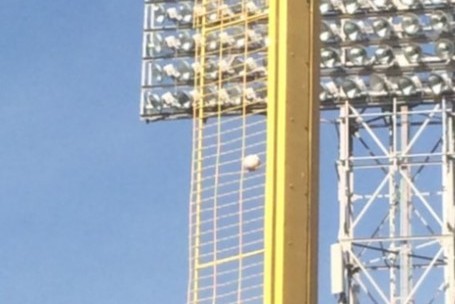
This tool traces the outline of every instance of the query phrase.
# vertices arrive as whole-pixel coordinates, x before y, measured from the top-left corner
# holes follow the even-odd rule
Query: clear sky
[[[0,304],[176,304],[185,302],[187,275],[187,215],[188,211],[191,126],[191,121],[170,122],[147,125],[138,120],[143,2],[128,0],[32,0],[26,1],[0,0],[0,278]],[[322,175],[325,189],[321,195],[321,303],[329,303],[328,245],[336,239],[337,208],[333,166],[336,155],[335,133],[324,129],[321,150]]]

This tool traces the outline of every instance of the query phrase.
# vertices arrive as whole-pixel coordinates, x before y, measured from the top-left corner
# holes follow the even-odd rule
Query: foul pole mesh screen
[[[196,54],[197,71],[195,85],[200,96],[198,103],[194,108],[194,127],[192,181],[192,190],[190,202],[190,278],[188,297],[188,304],[211,303],[263,303],[264,235],[264,220],[266,144],[266,70],[266,15],[265,2],[240,0],[228,2],[219,0],[213,1],[204,0],[197,3],[195,27],[202,34]],[[245,158],[252,155],[260,158],[261,166],[248,171],[243,162]]]

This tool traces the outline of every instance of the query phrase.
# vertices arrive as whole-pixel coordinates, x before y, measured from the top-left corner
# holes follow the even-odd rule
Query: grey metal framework
[[[454,303],[454,238],[453,161],[454,151],[453,128],[453,98],[443,98],[437,102],[428,104],[412,104],[394,99],[382,107],[355,106],[348,101],[340,105],[339,132],[340,136],[340,156],[338,161],[340,213],[339,246],[334,247],[342,254],[342,282],[343,290],[339,290],[339,303]]]
[[[335,108],[339,110],[338,128],[339,132],[338,193],[340,207],[339,242],[332,246],[332,293],[337,296],[339,303],[382,303],[399,304],[422,303],[455,303],[454,260],[454,126],[453,120],[454,106],[453,72],[454,42],[454,1],[402,0],[347,0],[341,1],[321,0],[322,23],[321,30],[321,104],[324,109]]]

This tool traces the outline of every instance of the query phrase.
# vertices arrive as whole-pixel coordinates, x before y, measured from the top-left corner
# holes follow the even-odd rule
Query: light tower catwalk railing
[[[325,107],[332,106],[340,110],[339,125],[338,195],[340,204],[339,243],[332,247],[332,292],[337,295],[340,303],[454,303],[454,193],[453,159],[454,155],[453,120],[454,91],[452,87],[454,66],[453,13],[453,2],[408,0],[398,1],[359,1],[355,0],[335,1],[326,0],[321,5],[322,20],[321,39],[324,45],[321,51],[321,104]]]

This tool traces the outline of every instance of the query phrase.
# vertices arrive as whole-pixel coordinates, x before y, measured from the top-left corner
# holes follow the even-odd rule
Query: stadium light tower
[[[454,229],[455,225],[454,186],[454,93],[453,82],[455,45],[453,33],[453,0],[324,0],[320,3],[294,0],[233,0],[148,1],[146,5],[141,116],[148,121],[167,119],[190,118],[194,121],[192,188],[190,210],[190,278],[188,303],[263,303],[267,304],[316,303],[315,279],[317,248],[317,172],[318,144],[317,139],[318,109],[338,111],[339,157],[337,162],[340,215],[338,242],[332,246],[332,292],[340,303],[438,303],[453,304],[455,292]],[[320,32],[321,49],[314,40]],[[317,97],[316,79],[321,90]]]
[[[317,285],[317,195],[318,177],[317,173],[319,109],[317,105],[319,51],[317,3],[295,0],[231,0],[157,1],[147,0],[145,4],[144,46],[141,105],[141,116],[145,121],[169,120],[181,118],[193,119],[193,157],[190,208],[190,273],[188,299],[189,304],[212,303],[264,303],[271,304],[316,303]]]
[[[454,128],[453,119],[454,97],[452,84],[454,67],[453,12],[454,3],[450,1],[410,0],[346,0],[342,1],[324,0],[321,4],[322,24],[320,38],[323,44],[321,51],[321,105],[323,109],[336,108],[341,112],[338,121],[339,129],[338,192],[340,207],[339,243],[332,246],[332,292],[338,296],[339,303],[386,303],[395,304],[424,303],[455,303],[454,268]]]

